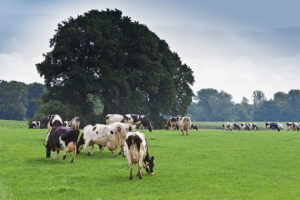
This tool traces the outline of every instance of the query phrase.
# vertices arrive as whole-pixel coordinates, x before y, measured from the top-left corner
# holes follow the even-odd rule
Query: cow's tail
[[[81,153],[80,152],[80,146],[84,144],[85,144],[84,137],[83,139],[84,135],[84,132],[82,132],[81,137],[80,135],[79,141],[78,141],[76,146],[77,150],[77,154]]]

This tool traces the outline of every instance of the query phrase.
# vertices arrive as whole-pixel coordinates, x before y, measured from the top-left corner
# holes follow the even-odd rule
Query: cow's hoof
[[[121,152],[119,152],[119,155],[121,155]]]
[[[132,180],[132,177],[129,177],[130,180]]]
[[[63,158],[64,161],[66,159],[66,155],[64,155]]]
[[[142,176],[140,176],[139,179],[142,179]]]
[[[89,152],[87,153],[89,157],[90,156],[93,155]]]
[[[73,159],[69,162],[73,163]]]

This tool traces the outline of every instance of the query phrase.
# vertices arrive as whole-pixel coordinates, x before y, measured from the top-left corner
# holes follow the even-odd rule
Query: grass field
[[[280,132],[264,131],[253,132],[243,131],[202,130],[190,132],[190,136],[181,136],[178,131],[155,130],[151,133],[143,131],[146,135],[149,145],[149,154],[155,156],[154,176],[144,173],[143,180],[136,178],[129,180],[129,168],[126,159],[120,156],[114,159],[112,154],[106,150],[102,152],[95,152],[95,156],[88,157],[84,152],[76,156],[74,163],[70,163],[70,153],[64,162],[60,152],[60,160],[54,162],[52,154],[50,159],[45,158],[45,151],[42,144],[46,136],[46,130],[30,130],[26,128],[1,127],[0,126],[0,199],[148,199],[281,199],[300,199],[300,132],[284,131]],[[132,172],[136,173],[137,167]]]

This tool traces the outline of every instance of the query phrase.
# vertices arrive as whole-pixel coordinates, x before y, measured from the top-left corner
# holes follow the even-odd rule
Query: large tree
[[[157,127],[161,127],[163,122],[161,122],[162,116],[172,114],[185,114],[187,108],[191,102],[193,93],[190,87],[194,82],[193,71],[186,65],[182,64],[179,56],[170,50],[168,44],[145,26],[133,21],[129,17],[123,16],[120,10],[110,10],[102,11],[92,10],[75,18],[71,18],[59,24],[55,35],[50,41],[51,51],[44,55],[44,61],[36,66],[40,76],[44,76],[48,94],[44,96],[44,101],[57,100],[80,108],[82,118],[89,116],[93,106],[88,100],[88,96],[92,95],[99,98],[104,106],[102,118],[108,113],[142,113],[148,115]],[[97,123],[101,119],[95,119]]]

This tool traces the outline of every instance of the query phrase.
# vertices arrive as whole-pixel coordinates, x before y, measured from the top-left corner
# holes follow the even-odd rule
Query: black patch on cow
[[[110,131],[111,134],[114,134],[113,131]]]
[[[130,147],[132,144],[136,144],[136,145],[138,149],[138,151],[140,151],[140,147],[142,142],[142,140],[139,136],[135,135],[130,135],[126,140],[127,146],[128,144],[128,149],[130,149]]]
[[[97,127],[95,125],[93,128],[93,131],[95,131]]]

